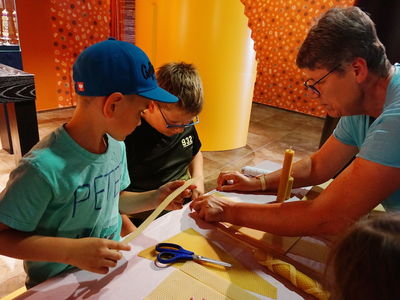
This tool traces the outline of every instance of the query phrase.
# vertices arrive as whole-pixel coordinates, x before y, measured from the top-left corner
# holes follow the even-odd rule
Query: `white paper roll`
[[[267,174],[271,171],[264,169],[248,166],[246,166],[241,169],[241,171],[242,173],[249,176],[254,176],[254,177],[258,175],[265,174]]]

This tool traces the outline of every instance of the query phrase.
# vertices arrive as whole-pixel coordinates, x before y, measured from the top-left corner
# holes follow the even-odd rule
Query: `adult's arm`
[[[266,204],[236,203],[217,197],[201,198],[190,206],[198,212],[200,217],[208,221],[224,221],[243,226],[249,227],[276,234],[290,236],[332,234],[338,234],[352,223],[370,211],[377,205],[398,189],[400,188],[400,168],[390,167],[361,158],[356,158],[344,171],[340,173],[332,183],[314,200]],[[336,160],[334,153],[327,157],[326,166],[332,171],[337,169],[332,166],[332,161]],[[311,169],[323,168],[323,165],[315,164]],[[326,180],[323,175],[315,182]],[[336,154],[342,156],[340,152]]]
[[[228,205],[226,212],[226,221],[235,224],[250,227],[277,234],[290,236],[303,235],[337,234],[372,209],[400,187],[400,168],[389,167],[357,157],[316,199],[307,201],[298,201],[279,204],[259,205],[240,203]]]
[[[332,135],[319,150],[309,157],[303,159],[293,164],[291,174],[294,178],[293,188],[320,184],[328,180],[337,174],[351,159],[358,151],[357,147],[344,144],[339,141]],[[218,189],[225,191],[256,191],[261,189],[260,180],[256,178],[250,178],[234,172],[222,172],[218,179]],[[280,169],[265,175],[267,186],[267,191],[272,192],[276,192],[278,188],[281,173]],[[234,184],[227,184],[227,180],[232,180]]]

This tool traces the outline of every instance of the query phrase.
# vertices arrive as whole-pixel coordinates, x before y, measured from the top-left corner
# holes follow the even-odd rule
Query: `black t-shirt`
[[[171,136],[167,136],[163,135],[142,119],[141,125],[137,127],[133,133],[128,136],[125,140],[128,167],[131,183],[127,190],[140,192],[155,189],[167,182],[180,179],[187,179],[188,169],[189,165],[193,158],[200,150],[201,144],[194,126],[186,128],[182,133]]]

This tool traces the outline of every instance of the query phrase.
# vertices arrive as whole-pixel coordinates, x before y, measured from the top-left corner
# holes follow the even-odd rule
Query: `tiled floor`
[[[243,166],[248,165],[252,166],[257,164],[264,160],[268,160],[280,163],[282,162],[284,150],[290,147],[295,150],[295,161],[299,160],[316,151],[318,147],[323,125],[322,119],[254,103],[252,107],[248,137],[246,146],[238,149],[223,151],[203,152],[204,158],[204,164],[206,191],[210,190],[216,187],[216,179],[220,171],[225,170],[240,170]]]
[[[239,170],[246,165],[255,165],[264,160],[269,160],[280,163],[283,158],[283,153],[285,149],[290,147],[295,150],[295,161],[302,159],[317,150],[323,125],[322,119],[253,103],[247,145],[238,149],[223,151],[204,152],[204,168],[206,191],[216,188],[216,178],[221,170]],[[6,259],[0,256],[0,297],[23,285],[24,276],[20,261]],[[38,113],[40,139],[69,119],[73,110],[71,108]],[[4,187],[10,171],[15,165],[12,155],[0,149],[0,191]]]

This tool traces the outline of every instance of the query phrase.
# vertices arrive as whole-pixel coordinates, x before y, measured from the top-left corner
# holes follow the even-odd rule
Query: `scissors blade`
[[[227,267],[231,267],[233,266],[229,263],[217,260],[216,260],[199,255],[193,255],[193,259],[195,260],[199,260],[215,264]]]

